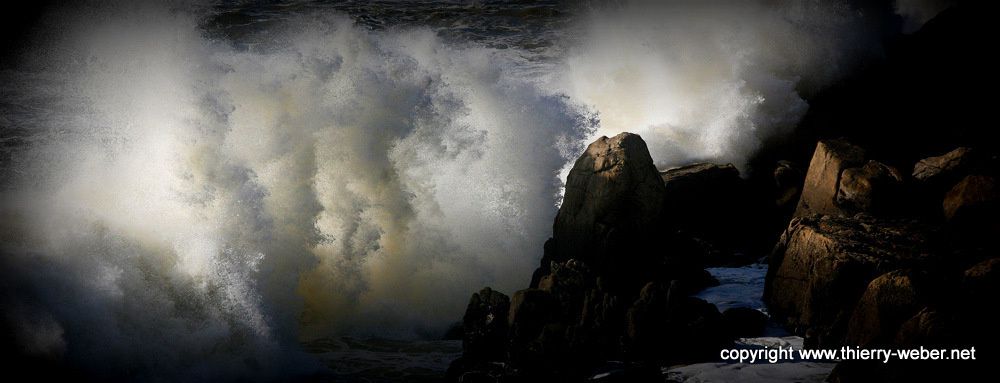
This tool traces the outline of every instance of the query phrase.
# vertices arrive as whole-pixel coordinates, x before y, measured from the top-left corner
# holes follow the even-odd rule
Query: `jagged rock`
[[[971,267],[964,272],[962,283],[962,289],[965,296],[972,302],[997,299],[995,298],[1000,295],[1000,258],[992,258],[981,262]]]
[[[796,218],[812,214],[843,214],[842,210],[836,205],[836,198],[842,171],[848,168],[860,166],[863,162],[865,157],[864,150],[843,140],[838,139],[819,141],[809,165],[798,206],[794,215]]]
[[[850,319],[846,336],[846,344],[867,347],[886,344],[893,341],[902,323],[908,320],[922,308],[922,301],[918,294],[913,278],[909,270],[897,270],[882,275],[871,282],[858,302]]]
[[[956,184],[947,194],[943,202],[944,215],[949,221],[986,222],[993,225],[997,222],[996,218],[997,202],[1000,197],[1000,191],[997,187],[995,177],[980,175],[969,175]]]
[[[763,335],[767,320],[767,316],[758,310],[745,307],[738,307],[729,309],[722,313],[722,319],[725,327],[730,335],[735,338],[757,337]]]
[[[727,255],[748,248],[750,240],[758,233],[760,216],[757,207],[762,206],[767,202],[752,200],[756,195],[750,192],[745,182],[740,176],[738,170],[731,164],[721,165],[706,163],[699,163],[667,170],[660,173],[666,190],[664,199],[663,219],[666,230],[673,231],[680,237],[702,242],[720,250],[719,253]],[[731,260],[703,256],[708,254],[694,254],[702,256],[708,264],[717,265],[726,263]]]
[[[623,133],[611,138],[602,137],[591,144],[574,165],[568,176],[564,198],[554,223],[552,244],[542,261],[540,276],[548,273],[549,261],[560,262],[575,258],[610,275],[612,284],[634,282],[629,280],[644,269],[643,262],[650,262],[649,252],[654,251],[655,238],[662,234],[660,222],[663,206],[665,189],[659,174],[654,165],[644,141],[638,135]]]
[[[576,321],[582,312],[585,295],[593,286],[597,282],[586,265],[574,258],[562,263],[553,262],[550,267],[550,273],[541,279],[537,288],[549,292],[558,304],[559,311],[556,318],[562,322]]]
[[[547,291],[538,289],[526,289],[516,292],[513,296],[508,316],[509,332],[509,352],[511,362],[529,369],[546,359],[546,351],[540,341],[543,331],[553,320],[557,316],[559,309],[557,300]]]
[[[893,344],[902,347],[929,346],[939,346],[954,345],[959,337],[959,332],[956,328],[958,321],[955,317],[931,308],[925,307],[903,323],[900,327],[894,338]]]
[[[468,305],[462,322],[463,338],[463,354],[466,358],[474,360],[502,360],[505,356],[507,333],[507,315],[510,308],[510,299],[505,295],[486,287],[479,292],[473,294]]]
[[[639,233],[647,232],[651,226],[657,223],[663,206],[664,186],[650,156],[645,143],[638,135],[623,133],[611,138],[603,137],[590,144],[585,152],[575,163],[567,178],[565,195],[554,225],[554,236],[558,244],[558,260],[576,258],[587,261],[603,255],[608,251],[619,250],[623,244],[618,241]]]
[[[852,309],[868,285],[875,277],[892,270],[931,263],[937,258],[931,239],[931,232],[925,227],[910,221],[877,219],[863,215],[848,217],[812,215],[793,219],[772,253],[765,284],[764,299],[773,318],[788,325],[798,333],[807,335],[820,346],[841,345]]]
[[[951,184],[959,179],[961,174],[973,167],[974,161],[973,149],[966,147],[959,147],[943,155],[934,157],[929,157],[921,160],[914,165],[912,176],[916,180],[924,182],[938,182]]]
[[[674,281],[669,287],[657,282],[649,282],[642,290],[639,297],[628,311],[626,334],[630,342],[629,346],[631,357],[641,360],[648,359],[656,359],[677,362],[708,359],[713,357],[731,340],[724,328],[721,315],[715,306],[702,300],[685,295]],[[668,343],[671,347],[662,347]]]
[[[777,192],[775,199],[775,206],[783,210],[791,211],[800,196],[801,190],[803,183],[803,173],[793,162],[785,160],[777,162],[773,175]]]
[[[900,199],[903,181],[902,175],[894,168],[876,161],[868,161],[864,166],[846,169],[842,172],[836,196],[837,206],[846,211],[861,212],[884,212],[893,210],[893,205]]]

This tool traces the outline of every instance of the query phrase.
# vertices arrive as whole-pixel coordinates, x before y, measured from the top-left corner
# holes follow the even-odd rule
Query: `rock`
[[[722,321],[730,336],[737,338],[759,337],[763,334],[767,320],[767,316],[758,310],[745,307],[737,307],[728,309],[722,313]]]
[[[978,303],[987,300],[993,300],[1000,295],[1000,258],[993,258],[981,262],[967,269],[963,274],[962,287],[963,295],[967,297],[971,303]]]
[[[700,299],[687,296],[678,288],[677,283],[671,283],[669,288],[659,282],[651,282],[646,285],[628,312],[626,334],[629,340],[629,356],[638,360],[655,360],[666,361],[671,363],[710,359],[718,355],[718,351],[732,340],[724,329],[721,316],[715,306]]]
[[[467,359],[476,360],[501,360],[505,357],[507,336],[507,315],[510,308],[510,299],[505,295],[486,287],[479,292],[473,294],[468,305],[462,323],[463,335],[463,354]]]
[[[922,308],[922,302],[918,294],[910,270],[897,270],[881,275],[870,283],[854,309],[848,325],[846,337],[846,343],[853,346],[870,347],[878,345],[885,345],[893,341],[901,325],[908,320]]]
[[[537,288],[549,292],[558,304],[559,311],[557,317],[559,321],[568,322],[577,320],[582,312],[585,296],[595,283],[595,278],[585,264],[575,259],[571,259],[565,262],[552,262],[549,274],[541,278]]]
[[[876,161],[869,161],[862,167],[848,168],[842,172],[836,196],[836,200],[838,207],[846,211],[880,213],[894,210],[893,205],[901,199],[903,179],[902,175],[894,168]]]
[[[543,258],[542,269],[551,261],[559,262],[574,258],[612,274],[642,270],[641,262],[645,260],[658,235],[662,235],[660,221],[664,200],[665,188],[644,141],[638,135],[623,133],[611,138],[602,137],[591,144],[574,165],[568,176],[564,198],[553,227],[554,249]]]
[[[565,195],[554,225],[554,237],[559,245],[557,251],[560,259],[578,258],[587,261],[608,251],[617,249],[613,236],[617,232],[645,232],[647,227],[657,222],[663,205],[664,187],[643,140],[638,135],[623,133],[611,138],[602,137],[590,145],[585,152],[576,162],[567,179]]]
[[[929,157],[921,160],[916,163],[913,168],[912,177],[917,180],[923,182],[938,182],[951,184],[959,179],[962,174],[972,168],[975,162],[973,149],[966,147],[959,147],[943,155],[934,157]]]
[[[816,213],[821,214],[842,214],[841,210],[835,203],[841,176],[841,172],[845,169],[862,165],[865,155],[864,150],[843,140],[819,140],[809,165],[798,206],[794,215],[796,218]]]
[[[661,172],[665,190],[663,218],[666,229],[673,232],[679,232],[682,236],[709,243],[714,247],[719,248],[723,254],[729,254],[746,249],[758,231],[760,215],[754,208],[767,204],[764,200],[754,201],[755,194],[750,193],[749,189],[736,168],[732,164],[721,165],[706,163],[700,163],[671,169]],[[714,265],[719,263],[709,262]]]
[[[893,344],[902,347],[908,347],[927,346],[932,347],[954,345],[959,338],[959,331],[955,328],[958,321],[953,315],[949,315],[932,308],[925,307],[901,324],[894,338]]]
[[[556,299],[547,291],[538,289],[527,289],[516,292],[513,296],[508,314],[509,336],[509,350],[511,362],[529,369],[546,358],[546,354],[539,341],[543,331],[553,321],[559,310]]]
[[[770,258],[770,265],[765,283],[764,299],[774,319],[789,326],[799,334],[806,334],[821,347],[841,345],[851,311],[870,282],[878,276],[892,270],[934,263],[937,257],[932,241],[932,230],[911,221],[878,219],[863,215],[848,217],[812,215],[793,219],[781,238]]]
[[[773,175],[777,192],[775,199],[775,206],[785,211],[786,209],[789,213],[800,196],[803,179],[803,172],[792,161],[782,160],[777,162]]]
[[[956,184],[946,195],[942,204],[945,218],[949,221],[956,222],[996,224],[997,202],[1000,197],[1000,191],[997,187],[996,181],[994,177],[982,175],[969,175]]]

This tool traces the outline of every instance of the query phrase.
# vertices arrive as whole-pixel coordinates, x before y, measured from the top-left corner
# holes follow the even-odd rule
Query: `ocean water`
[[[748,173],[747,160],[766,141],[791,130],[808,108],[803,96],[846,74],[857,59],[878,52],[862,14],[846,5],[817,2],[491,2],[408,1],[162,2],[111,1],[50,6],[21,51],[0,69],[0,272],[6,347],[108,380],[275,380],[319,374],[356,376],[366,369],[392,374],[439,372],[456,352],[455,343],[433,341],[461,316],[470,294],[486,285],[510,294],[526,285],[551,231],[568,168],[593,138],[629,131],[642,135],[659,167],[699,160],[733,163]],[[416,357],[412,363],[393,357],[394,352]]]

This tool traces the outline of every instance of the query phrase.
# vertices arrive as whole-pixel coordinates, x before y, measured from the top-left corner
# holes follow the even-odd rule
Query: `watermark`
[[[800,360],[822,361],[843,360],[879,360],[886,364],[892,360],[976,360],[976,351],[975,347],[964,349],[950,349],[928,348],[922,346],[918,348],[902,349],[869,349],[857,347],[842,347],[838,349],[796,349],[792,347],[765,348],[759,349],[723,349],[720,353],[721,360],[732,360],[741,363],[753,363],[762,362],[777,363],[781,361]]]

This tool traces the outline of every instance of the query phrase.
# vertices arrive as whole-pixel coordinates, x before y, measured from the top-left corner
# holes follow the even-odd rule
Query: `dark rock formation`
[[[771,256],[764,294],[764,298],[773,317],[787,324],[801,334],[808,334],[823,346],[836,346],[842,344],[846,328],[853,308],[870,282],[881,274],[900,268],[931,264],[939,258],[935,253],[931,233],[926,227],[910,221],[884,220],[862,215],[847,217],[813,215],[794,219],[782,237]]]
[[[836,205],[836,199],[841,178],[841,174],[845,169],[862,165],[865,157],[865,151],[861,148],[842,140],[826,140],[818,142],[807,172],[798,206],[794,215],[798,217],[814,214],[843,214],[842,210]]]
[[[954,184],[965,174],[974,167],[975,161],[973,149],[966,147],[960,147],[940,156],[926,158],[921,160],[914,165],[912,176],[916,181],[931,183]]]
[[[842,172],[836,196],[836,202],[838,206],[846,211],[884,213],[893,211],[896,203],[901,199],[903,178],[899,171],[894,168],[876,161],[868,161],[864,166],[846,169]]]
[[[950,221],[962,221],[993,224],[997,222],[996,216],[997,210],[997,202],[1000,198],[1000,191],[994,177],[982,175],[971,175],[965,177],[948,192],[943,201],[943,210],[945,218]]]
[[[720,165],[705,162],[666,170],[660,173],[665,189],[663,220],[666,232],[674,233],[677,241],[686,241],[691,246],[670,246],[676,250],[685,249],[700,258],[703,264],[713,266],[730,264],[737,265],[749,263],[750,259],[740,259],[733,254],[745,253],[755,245],[753,241],[762,238],[760,231],[761,207],[767,206],[763,198],[759,201],[732,164]]]
[[[510,299],[505,295],[486,287],[477,293],[473,294],[468,305],[462,323],[463,335],[463,352],[469,358],[476,360],[501,360],[505,358],[507,334],[507,315],[510,310]]]
[[[773,174],[776,192],[774,205],[784,212],[790,213],[794,211],[795,205],[799,199],[801,194],[804,178],[803,172],[792,161],[782,160],[777,162]]]
[[[900,326],[903,322],[908,320],[921,309],[921,299],[918,293],[910,270],[897,270],[881,275],[870,283],[854,309],[848,327],[846,338],[846,344],[868,347],[887,344],[894,340]]]
[[[638,135],[623,133],[611,138],[602,137],[590,144],[584,154],[577,160],[568,176],[564,198],[553,227],[553,236],[556,246],[550,260],[559,262],[575,258],[603,269],[624,269],[648,255],[642,253],[643,244],[651,242],[659,232],[665,189],[644,142]]]

